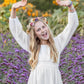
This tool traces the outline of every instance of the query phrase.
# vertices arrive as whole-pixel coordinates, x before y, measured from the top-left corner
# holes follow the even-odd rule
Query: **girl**
[[[50,30],[49,25],[48,27],[47,21],[45,17],[38,17],[31,19],[29,25],[27,26],[28,28],[27,32],[28,31],[29,33],[25,32],[27,33],[24,32],[21,24],[17,16],[16,15],[16,8],[18,8],[26,5],[27,1],[28,0],[23,0],[18,2],[14,4],[13,4],[12,8],[11,15],[9,18],[9,26],[11,33],[14,37],[20,46],[24,49],[29,52],[31,56],[30,55],[29,64],[30,64],[32,69],[31,70],[30,76],[27,84],[63,84],[61,74],[59,70],[60,56],[61,53],[66,46],[69,42],[71,38],[78,26],[79,25],[78,18],[76,11],[72,3],[72,1],[68,0],[67,1],[63,1],[57,0],[57,3],[61,6],[67,6],[68,8],[68,23],[64,30],[58,35],[55,37],[53,37],[53,35]]]

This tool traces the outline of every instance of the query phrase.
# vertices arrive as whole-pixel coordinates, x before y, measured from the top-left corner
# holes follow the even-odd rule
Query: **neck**
[[[41,44],[46,45],[48,44],[48,41],[44,40],[43,41],[42,39]]]

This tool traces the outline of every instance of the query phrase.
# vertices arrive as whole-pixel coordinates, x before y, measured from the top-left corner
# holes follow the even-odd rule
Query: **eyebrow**
[[[42,27],[44,26],[46,25],[42,25]],[[40,28],[39,26],[38,30]]]

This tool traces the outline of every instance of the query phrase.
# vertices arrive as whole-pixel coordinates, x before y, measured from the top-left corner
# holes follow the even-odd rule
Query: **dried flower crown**
[[[42,21],[47,24],[48,24],[47,18],[45,17],[35,17],[37,18],[32,18],[30,21],[29,25],[27,25],[28,30],[27,31],[29,34],[31,27],[32,27],[36,24],[34,23],[38,21]]]

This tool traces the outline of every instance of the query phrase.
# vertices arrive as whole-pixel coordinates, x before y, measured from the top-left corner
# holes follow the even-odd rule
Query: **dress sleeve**
[[[58,47],[59,53],[61,53],[65,47],[66,47],[70,40],[72,36],[77,28],[79,24],[77,13],[75,10],[73,13],[72,13],[68,11],[68,23],[63,31],[55,37],[54,36],[55,43],[56,43]]]
[[[22,27],[22,25],[19,20],[17,16],[15,17],[17,18],[13,18],[9,17],[9,28],[11,33],[17,42],[22,48],[30,53],[31,53],[30,49],[29,48],[29,42],[30,38],[28,34],[25,32],[24,31]]]

